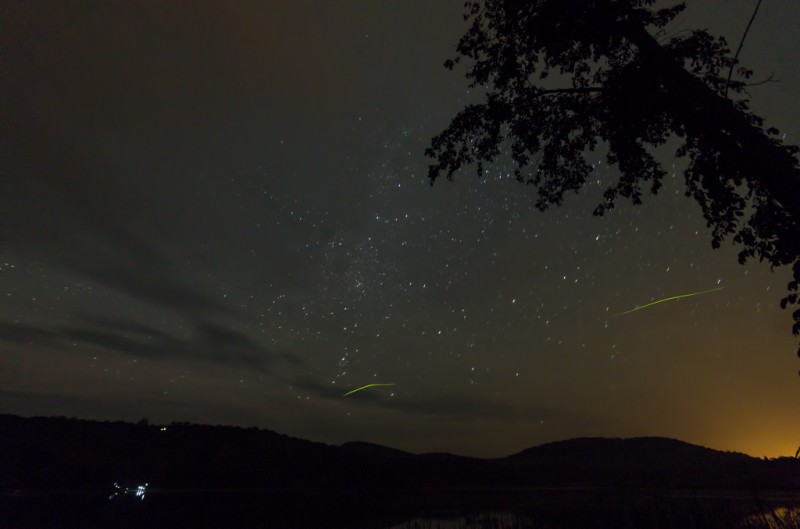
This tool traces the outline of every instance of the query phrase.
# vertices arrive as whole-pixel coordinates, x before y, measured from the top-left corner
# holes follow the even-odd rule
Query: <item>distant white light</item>
[[[128,495],[133,496],[142,500],[144,499],[146,494],[149,483],[145,483],[144,485],[139,485],[135,487],[123,487],[119,485],[116,481],[113,485],[115,489],[109,497],[109,500],[112,500],[116,497],[122,495]]]

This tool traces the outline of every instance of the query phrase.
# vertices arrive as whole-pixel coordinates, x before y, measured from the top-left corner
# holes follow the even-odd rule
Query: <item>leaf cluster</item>
[[[612,208],[619,196],[641,204],[644,184],[656,195],[666,173],[652,153],[672,136],[683,140],[675,156],[688,158],[685,193],[699,202],[717,248],[728,236],[741,246],[740,263],[753,256],[777,266],[793,264],[794,278],[781,306],[797,304],[800,263],[800,175],[795,146],[784,146],[777,138],[777,129],[763,129],[763,119],[749,111],[746,81],[754,72],[737,65],[724,38],[717,38],[702,29],[681,33],[659,44],[649,31],[662,31],[685,8],[685,4],[655,10],[655,0],[472,0],[465,2],[465,18],[470,27],[457,44],[457,56],[444,64],[449,69],[464,61],[471,86],[485,89],[486,101],[463,108],[444,131],[432,139],[426,154],[434,160],[429,169],[431,184],[443,174],[450,180],[465,166],[474,165],[480,177],[486,173],[485,165],[503,156],[511,159],[517,180],[536,187],[538,209],[561,204],[566,193],[580,190],[594,170],[585,156],[603,141],[607,146],[606,160],[620,170],[618,180],[606,190],[594,214],[601,215]],[[793,333],[800,336],[800,310],[796,310]],[[734,67],[737,76],[728,81],[728,73]]]

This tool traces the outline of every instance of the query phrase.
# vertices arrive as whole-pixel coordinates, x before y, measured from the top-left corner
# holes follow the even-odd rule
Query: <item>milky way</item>
[[[504,455],[544,441],[579,436],[662,435],[759,456],[794,453],[800,434],[795,414],[800,390],[789,314],[777,307],[790,273],[754,262],[738,265],[734,245],[711,250],[710,235],[697,204],[683,196],[682,163],[665,150],[657,156],[669,173],[663,190],[637,207],[624,203],[603,218],[591,215],[615,174],[600,151],[588,155],[595,171],[591,182],[559,208],[538,212],[532,188],[518,183],[502,160],[478,180],[473,170],[430,186],[424,149],[464,104],[476,100],[461,72],[442,69],[463,30],[460,1],[381,4],[206,6],[190,13],[176,5],[13,5],[3,19],[3,87],[2,252],[0,263],[1,412],[160,422],[186,421],[257,426],[325,442],[370,441],[415,451],[443,450],[473,455]],[[796,2],[765,3],[740,58],[760,74],[774,73],[782,82],[752,88],[753,108],[791,138],[800,137],[797,57]],[[710,4],[689,9],[674,29],[706,26],[736,42],[753,6]],[[714,295],[687,297],[618,318],[613,315],[662,299],[719,287]],[[342,395],[351,389],[389,381],[396,386]]]

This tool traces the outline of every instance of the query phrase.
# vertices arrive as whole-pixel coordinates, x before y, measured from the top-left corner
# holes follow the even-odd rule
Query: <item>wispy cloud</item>
[[[190,338],[177,337],[143,323],[105,319],[87,323],[83,326],[38,326],[15,323],[0,323],[0,340],[17,344],[38,344],[63,349],[72,349],[72,344],[77,343],[143,359],[198,361],[226,365],[239,365],[264,373],[277,364],[289,364],[296,366],[302,362],[299,357],[288,352],[267,349],[244,333],[206,321],[195,322]]]

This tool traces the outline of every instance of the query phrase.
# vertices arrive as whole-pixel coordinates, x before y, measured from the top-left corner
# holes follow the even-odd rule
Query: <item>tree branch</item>
[[[604,89],[601,87],[585,87],[583,88],[571,88],[549,89],[539,91],[536,95],[548,95],[562,93],[596,93],[603,92]]]
[[[751,179],[768,191],[769,196],[780,203],[789,213],[796,223],[800,222],[800,196],[797,192],[797,187],[800,182],[800,167],[797,159],[788,151],[772,142],[762,129],[753,125],[735,108],[730,100],[715,93],[699,79],[687,71],[641,26],[627,25],[624,29],[626,35],[636,46],[665,70],[664,80],[670,87],[670,96],[677,104],[673,107],[680,110],[675,116],[693,133],[701,137],[708,135],[720,143],[728,146],[729,152],[734,153],[740,167],[746,169]],[[722,130],[736,131],[740,144]]]
[[[773,71],[767,78],[761,81],[753,83],[749,83],[744,85],[749,87],[762,85],[771,82],[781,82],[781,80],[779,79],[773,79],[774,73]]]

